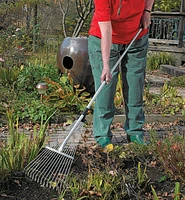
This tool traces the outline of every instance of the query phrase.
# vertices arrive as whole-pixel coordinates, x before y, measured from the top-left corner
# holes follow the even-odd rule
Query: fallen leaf
[[[17,184],[17,185],[21,187],[20,181],[16,180],[13,181]]]

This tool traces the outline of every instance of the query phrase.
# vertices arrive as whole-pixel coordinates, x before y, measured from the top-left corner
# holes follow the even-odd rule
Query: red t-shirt
[[[127,44],[131,42],[131,41],[134,37],[139,29],[141,19],[144,9],[145,4],[145,0],[94,0],[95,9],[90,28],[89,33],[89,35],[97,36],[97,37],[101,38],[101,34],[98,22],[111,21],[112,25],[112,42],[116,44]],[[148,30],[146,29],[142,31],[138,37],[139,38],[146,34]]]

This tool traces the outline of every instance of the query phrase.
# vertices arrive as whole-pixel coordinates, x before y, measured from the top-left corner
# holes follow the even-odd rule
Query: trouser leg
[[[112,123],[115,111],[114,100],[115,95],[118,76],[118,69],[116,69],[112,74],[112,78],[110,82],[111,83],[106,84],[101,91],[97,97],[95,101],[94,111],[93,116],[93,127],[94,137],[98,144],[104,147],[109,144],[111,143],[111,139],[112,135],[110,128],[111,124]],[[102,56],[100,46],[100,39],[96,37],[90,36],[88,40],[88,48],[89,58],[91,66],[94,79],[95,87],[95,91],[98,91],[97,90],[101,84],[101,80],[100,79],[102,71]],[[111,49],[110,62],[110,67],[112,68],[116,62],[119,57],[119,54],[118,45],[112,45]]]
[[[121,68],[122,73],[123,93],[125,105],[126,118],[125,125],[125,130],[129,136],[134,136],[130,138],[135,138],[135,136],[139,136],[141,139],[143,136],[143,129],[142,129],[144,122],[145,118],[143,108],[143,97],[144,81],[145,75],[146,61],[148,45],[148,35],[145,35],[140,39],[134,42],[122,63]]]

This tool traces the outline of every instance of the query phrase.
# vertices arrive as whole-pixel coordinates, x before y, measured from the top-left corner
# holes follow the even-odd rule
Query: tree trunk
[[[34,22],[33,27],[33,52],[35,53],[36,52],[36,48],[37,34],[37,27],[36,29],[37,25],[37,20],[38,8],[36,3],[34,6],[34,19],[32,20],[34,20],[33,24]]]

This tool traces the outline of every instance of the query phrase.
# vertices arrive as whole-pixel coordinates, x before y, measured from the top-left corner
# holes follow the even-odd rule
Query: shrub
[[[42,101],[39,99],[29,98],[25,96],[24,99],[16,100],[12,106],[11,107],[13,108],[14,112],[13,117],[14,115],[14,119],[19,118],[20,121],[23,122],[27,121],[38,122],[43,118],[44,121],[53,113],[55,109],[57,109],[53,104],[49,103],[46,101]]]
[[[36,88],[35,88],[38,83],[43,81],[43,79],[47,77],[53,80],[54,81],[58,82],[60,78],[60,76],[58,72],[58,70],[55,66],[48,64],[43,64],[37,60],[36,60],[34,64],[30,63],[26,66],[23,67],[19,74],[16,86],[17,88],[17,90],[21,90],[30,93],[32,93],[36,91]]]
[[[68,75],[67,74],[63,74],[61,78],[59,83],[55,82],[48,78],[43,79],[47,82],[50,89],[50,92],[45,96],[45,100],[50,101],[48,102],[53,103],[64,112],[69,112],[78,113],[84,109],[87,105],[89,101],[89,96],[91,95],[87,92],[85,92],[85,88],[80,88],[80,85],[74,85],[72,78]]]
[[[184,136],[182,135],[173,135],[175,136],[170,136],[165,139],[161,140],[158,140],[154,143],[153,150],[154,155],[156,155],[156,159],[159,160],[165,171],[171,175],[174,179],[178,179],[182,181],[184,181],[185,179],[185,172],[184,168],[185,164],[185,143]]]
[[[149,93],[149,88],[146,88],[144,98],[145,102],[144,104],[145,112],[150,113],[156,113],[169,114],[173,115],[177,113],[182,113],[184,116],[185,104],[185,99],[183,99],[183,97],[179,95],[177,89],[173,87],[172,87],[167,83],[166,82],[162,88],[161,87],[160,94],[153,94]]]
[[[152,53],[148,55],[147,64],[147,69],[150,70],[155,70],[159,69],[161,64],[164,64],[175,65],[175,60],[174,56],[170,53],[164,52],[155,52],[153,53]]]
[[[1,67],[0,70],[0,84],[4,86],[5,88],[5,86],[9,87],[13,87],[16,82],[18,78],[18,73],[19,75],[20,69],[17,67],[9,67],[11,68],[7,67],[5,68]]]
[[[170,87],[171,86],[175,87],[173,86],[180,87],[185,87],[185,75],[182,76],[174,77],[170,80],[169,85],[170,83]]]

